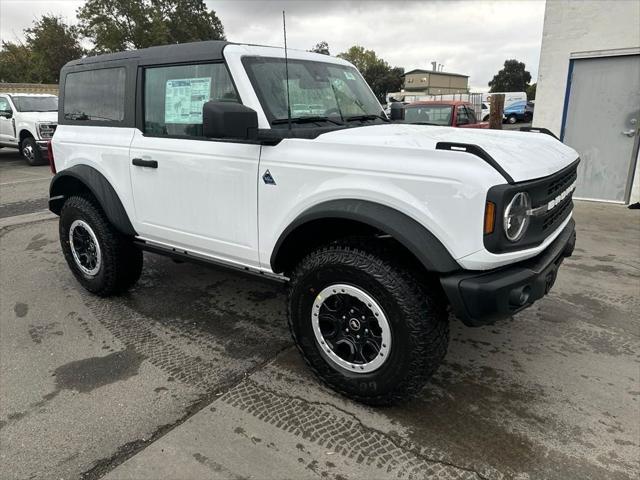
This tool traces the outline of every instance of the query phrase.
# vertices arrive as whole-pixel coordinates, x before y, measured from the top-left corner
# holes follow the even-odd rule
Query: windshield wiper
[[[345,121],[350,122],[348,121],[365,120],[371,120],[380,119],[386,122],[387,122],[391,121],[389,119],[381,115],[373,114],[366,114],[362,115],[357,115],[345,117]]]
[[[304,117],[297,117],[291,118],[291,123],[303,124],[304,123],[327,122],[332,123],[336,125],[343,125],[340,121],[333,120],[326,116],[306,116]],[[272,125],[283,124],[287,124],[290,120],[286,118],[281,118],[279,119],[274,119],[271,123]]]

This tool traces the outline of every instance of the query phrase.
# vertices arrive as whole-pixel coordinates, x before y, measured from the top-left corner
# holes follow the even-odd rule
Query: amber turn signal
[[[486,204],[484,222],[484,235],[493,233],[495,224],[495,204],[488,201]]]

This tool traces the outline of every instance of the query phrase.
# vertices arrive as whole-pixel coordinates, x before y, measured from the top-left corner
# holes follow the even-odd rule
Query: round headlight
[[[530,216],[526,212],[531,209],[531,201],[529,195],[525,192],[518,192],[513,198],[506,208],[504,214],[504,228],[505,234],[510,241],[513,242],[520,240],[525,233],[529,225]]]

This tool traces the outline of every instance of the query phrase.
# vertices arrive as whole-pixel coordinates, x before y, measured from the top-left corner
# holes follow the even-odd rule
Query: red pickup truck
[[[478,122],[472,104],[464,101],[419,101],[404,106],[404,123],[429,125],[446,126],[465,128],[489,128],[489,122]]]

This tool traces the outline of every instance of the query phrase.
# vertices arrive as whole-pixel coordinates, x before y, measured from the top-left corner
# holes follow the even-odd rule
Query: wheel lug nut
[[[360,335],[357,335],[356,338],[359,339],[360,337]]]

